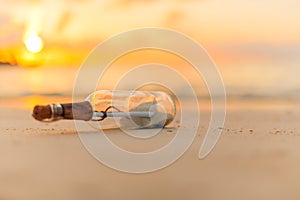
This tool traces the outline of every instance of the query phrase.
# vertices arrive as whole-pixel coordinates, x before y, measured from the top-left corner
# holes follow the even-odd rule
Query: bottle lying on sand
[[[49,122],[64,119],[69,119],[89,121],[104,121],[99,123],[110,123],[112,121],[119,126],[133,128],[157,128],[166,126],[174,119],[176,112],[176,106],[171,96],[164,92],[127,91],[119,91],[99,90],[89,95],[83,102],[60,104],[38,105],[34,107],[32,116],[37,120],[45,122]],[[113,120],[105,120],[107,119],[115,119]]]

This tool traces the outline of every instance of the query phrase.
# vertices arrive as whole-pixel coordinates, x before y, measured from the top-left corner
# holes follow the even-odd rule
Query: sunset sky
[[[209,45],[224,45],[258,43],[280,45],[299,43],[300,27],[299,29],[300,11],[299,13],[300,2],[296,0],[265,0],[261,1],[255,0],[229,0],[225,1],[219,0],[168,1],[150,0],[139,1],[121,0],[110,1],[94,0],[83,0],[79,1],[61,0],[23,0],[18,1],[14,0],[1,0],[0,15],[0,23],[1,33],[0,38],[1,46],[6,45],[12,45],[27,31],[32,29],[38,32],[44,39],[50,43],[95,41],[96,43],[120,32],[140,27],[154,26],[171,28],[182,32],[194,38],[200,42]]]
[[[10,62],[14,56],[18,65],[39,64],[41,59],[23,52],[25,35],[34,32],[40,36],[44,43],[44,49],[39,57],[46,55],[49,63],[57,65],[69,65],[78,67],[93,48],[102,41],[122,32],[143,27],[166,27],[180,32],[193,38],[206,49],[218,66],[228,87],[241,89],[254,90],[256,82],[262,84],[262,93],[274,86],[279,88],[283,87],[282,91],[298,88],[300,84],[295,70],[299,70],[300,56],[300,0],[201,0],[200,1],[192,0],[187,1],[181,0],[171,1],[149,0],[138,1],[130,0],[114,0],[110,1],[98,0],[82,0],[78,1],[64,0],[0,0],[0,62]],[[284,84],[279,84],[282,76],[289,77]]]

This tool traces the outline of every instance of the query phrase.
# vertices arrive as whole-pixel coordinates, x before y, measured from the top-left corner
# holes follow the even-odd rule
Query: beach
[[[200,200],[296,200],[300,199],[300,106],[300,85],[299,72],[300,54],[299,1],[220,1],[62,1],[58,0],[46,1],[16,1],[2,0],[0,9],[0,200],[99,200],[145,200]],[[36,107],[34,114],[36,119],[83,117],[75,114],[70,104],[62,106],[55,103],[81,102],[89,99],[93,109],[86,103],[77,105],[86,106],[80,112],[85,119],[104,120],[97,122],[62,120],[47,123],[35,120],[32,116],[34,105],[47,105]],[[111,95],[92,95],[96,90],[125,91],[130,95],[132,91],[165,92],[175,99],[173,103],[166,95],[145,95],[142,101],[136,95],[120,96],[111,101]],[[118,123],[124,125],[151,126],[151,129],[141,128],[127,132],[114,126]],[[112,117],[118,117],[119,121],[110,124]],[[173,120],[163,129],[158,128]],[[102,122],[101,129],[94,128]]]
[[[42,123],[34,120],[31,116],[31,107],[21,103],[16,107],[16,102],[27,102],[29,98],[22,98],[2,99],[0,106],[1,120],[0,133],[0,151],[1,155],[0,176],[0,199],[73,199],[197,199],[300,199],[298,184],[300,180],[299,166],[300,162],[299,154],[300,136],[298,119],[300,114],[297,100],[258,100],[228,99],[227,106],[227,115],[220,139],[211,153],[201,161],[198,157],[198,152],[207,128],[210,116],[209,109],[201,109],[201,124],[206,124],[199,127],[196,138],[193,143],[183,156],[170,166],[155,172],[142,174],[133,174],[116,171],[98,162],[85,148],[77,134],[73,121],[63,121],[51,123]],[[148,150],[156,148],[157,143],[144,144],[140,145],[117,129],[106,132],[111,140],[138,151]],[[171,132],[166,129],[162,130],[158,137],[162,144],[174,136],[176,128],[174,126]],[[44,97],[45,101],[59,100],[68,101],[68,98],[54,97]],[[193,127],[184,127],[188,130]]]

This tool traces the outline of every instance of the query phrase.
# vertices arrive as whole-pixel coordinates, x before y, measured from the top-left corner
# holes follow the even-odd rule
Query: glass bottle
[[[51,104],[44,106],[36,105],[32,114],[35,119],[46,122],[59,120],[62,119],[70,119],[90,121],[99,121],[100,127],[116,126],[122,128],[154,128],[163,127],[169,124],[174,119],[176,112],[175,104],[171,96],[164,92],[129,91],[118,91],[100,90],[94,92],[88,96],[84,102],[64,104]]]

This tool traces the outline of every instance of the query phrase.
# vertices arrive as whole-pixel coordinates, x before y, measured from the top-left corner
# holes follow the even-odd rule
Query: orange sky
[[[142,27],[164,27],[173,29],[183,33],[195,39],[208,51],[219,68],[229,93],[238,93],[243,90],[247,94],[267,94],[291,92],[298,90],[299,80],[298,75],[300,59],[300,11],[300,1],[296,0],[191,0],[162,1],[158,0],[144,0],[140,1],[128,0],[113,0],[109,1],[97,0],[82,0],[78,1],[64,0],[0,0],[0,62],[16,62],[22,66],[37,66],[48,63],[51,69],[66,72],[75,76],[76,68],[70,73],[70,69],[60,68],[64,66],[74,66],[78,68],[90,51],[102,41],[118,33]],[[44,50],[36,55],[27,52],[22,40],[26,32],[34,30],[44,39]],[[29,77],[32,69],[24,70],[23,78],[16,76],[18,69],[12,73],[7,71],[6,79],[1,78],[4,86],[11,79],[13,83],[19,80],[24,80],[19,91],[23,91],[26,86],[26,81],[30,81]],[[39,92],[49,88],[50,82],[43,84],[46,80],[40,80],[38,85],[34,80],[27,84],[41,87],[33,88],[34,92]],[[71,92],[72,80],[66,80],[67,90]],[[52,71],[48,68],[37,72],[47,75]],[[50,92],[57,92],[57,85]]]
[[[273,48],[280,50],[290,48],[291,44],[300,44],[300,30],[299,26],[300,18],[300,1],[294,0],[229,0],[225,1],[221,0],[193,0],[185,1],[181,0],[171,1],[147,0],[142,1],[122,0],[105,1],[101,0],[82,0],[78,1],[62,0],[24,0],[18,1],[0,0],[0,52],[22,45],[22,38],[26,32],[34,30],[44,39],[48,55],[54,52],[60,52],[62,48],[67,50],[71,55],[78,54],[86,55],[96,44],[118,33],[140,27],[152,26],[169,28],[179,31],[192,37],[209,50],[215,58],[224,61],[234,59],[238,53],[239,58],[248,57],[252,59],[257,56],[250,54],[261,47],[271,54],[275,54]],[[244,51],[236,51],[237,47]]]
[[[0,9],[1,43],[5,36],[16,35],[15,31],[20,31],[28,29],[35,29],[44,37],[48,40],[54,42],[61,42],[66,40],[79,41],[85,41],[88,39],[102,40],[120,32],[139,27],[152,26],[167,27],[175,29],[183,32],[194,37],[198,40],[211,44],[215,44],[233,42],[243,43],[254,42],[274,42],[278,43],[299,42],[300,28],[299,29],[300,11],[299,13],[300,2],[296,0],[265,0],[261,1],[255,0],[250,1],[246,0],[230,0],[224,1],[220,0],[180,1],[130,1],[126,0],[110,1],[99,1],[83,0],[79,1],[57,0],[35,0],[19,1],[1,0],[1,5]]]

